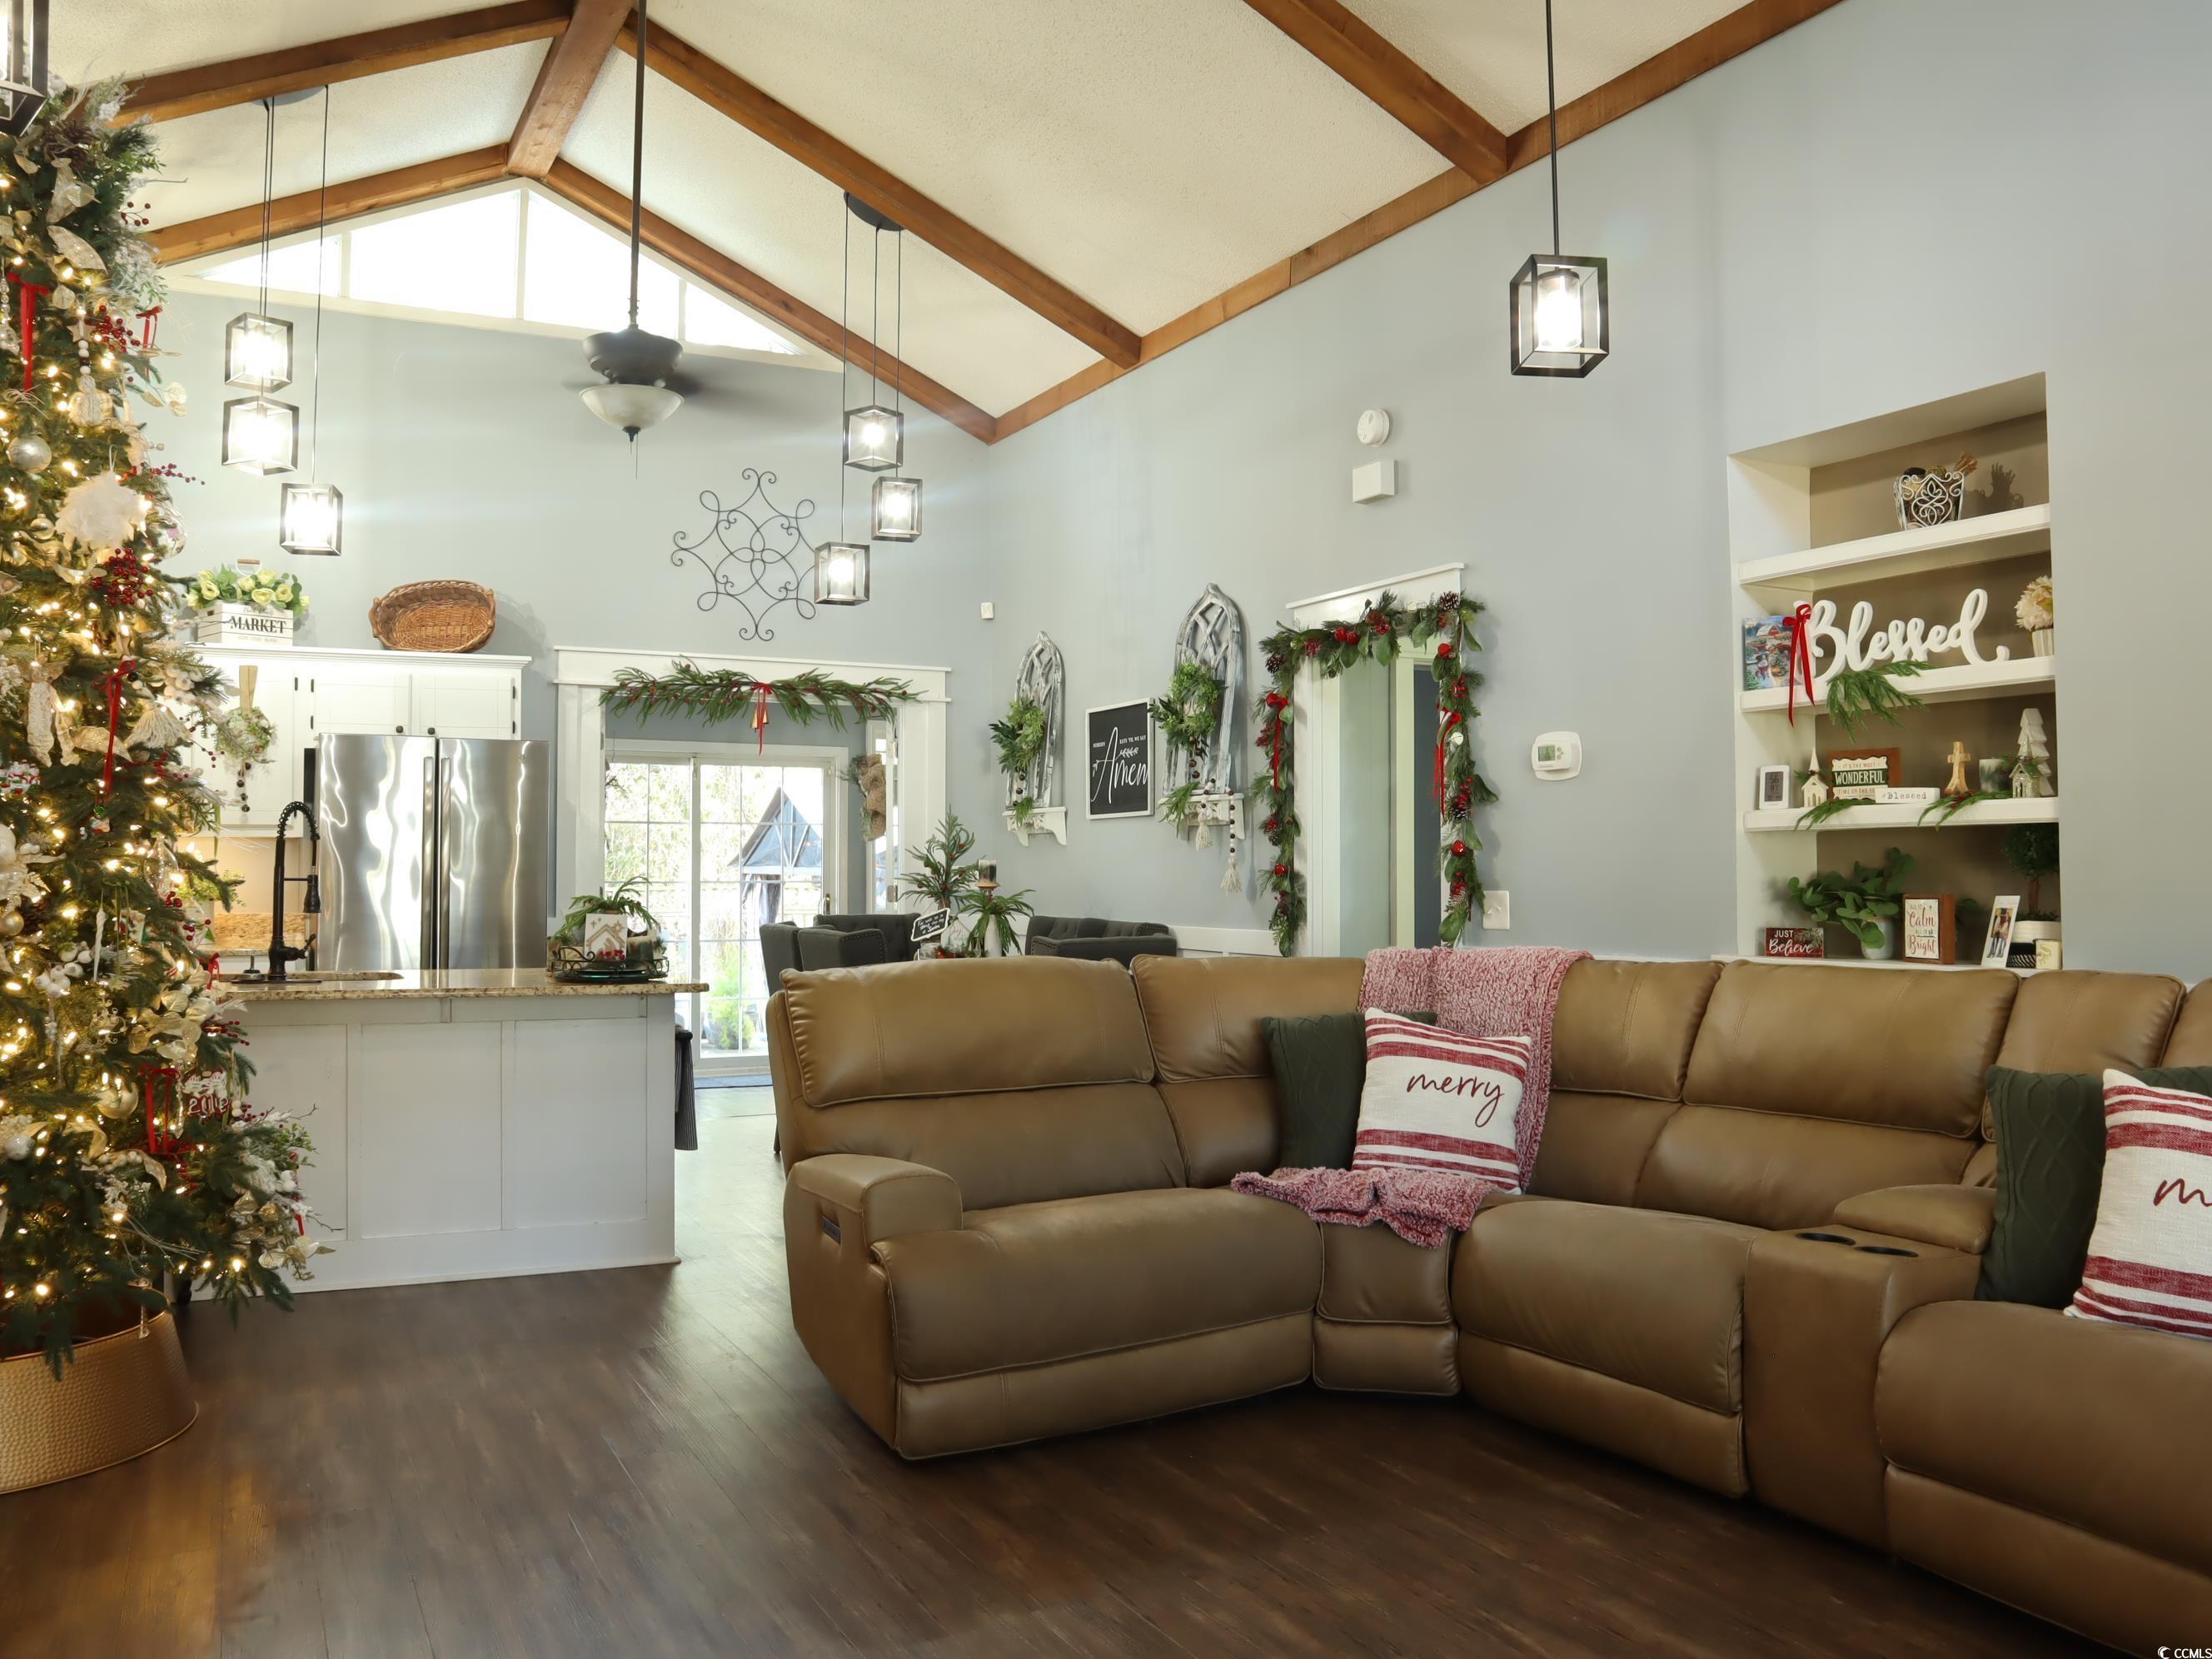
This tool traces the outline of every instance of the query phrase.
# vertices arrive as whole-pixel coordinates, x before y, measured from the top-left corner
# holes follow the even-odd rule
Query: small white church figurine
[[[2014,799],[2036,799],[2055,797],[2056,792],[2048,737],[2041,710],[2031,708],[2022,712],[2015,764],[2012,773],[2011,791]]]

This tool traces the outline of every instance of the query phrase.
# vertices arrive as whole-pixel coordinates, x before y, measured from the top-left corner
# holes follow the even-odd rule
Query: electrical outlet
[[[1485,892],[1482,916],[1482,926],[1485,931],[1509,930],[1510,926],[1510,892],[1500,890],[1489,890]]]

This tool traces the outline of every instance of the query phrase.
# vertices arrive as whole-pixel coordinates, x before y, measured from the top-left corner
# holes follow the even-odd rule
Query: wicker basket
[[[270,912],[234,910],[216,913],[210,921],[212,941],[218,951],[255,953],[265,952],[270,942],[273,919]],[[286,944],[303,948],[308,941],[313,919],[299,914],[286,916]]]
[[[496,617],[496,597],[491,589],[467,580],[444,579],[402,585],[382,596],[371,605],[370,621],[374,636],[389,649],[464,653],[479,650],[491,640]]]

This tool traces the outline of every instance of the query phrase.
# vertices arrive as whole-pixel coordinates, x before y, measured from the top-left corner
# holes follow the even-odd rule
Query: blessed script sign
[[[1149,815],[1152,810],[1150,720],[1148,702],[1141,701],[1087,711],[1088,814],[1091,818]]]

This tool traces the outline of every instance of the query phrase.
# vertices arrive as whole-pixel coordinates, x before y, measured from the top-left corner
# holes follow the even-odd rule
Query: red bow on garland
[[[754,708],[750,722],[757,733],[757,750],[764,752],[765,731],[769,723],[769,708],[774,690],[772,683],[757,682],[753,688]]]
[[[1433,790],[1440,814],[1445,811],[1448,785],[1447,765],[1449,740],[1452,732],[1462,724],[1464,717],[1459,711],[1447,712],[1440,724],[1434,758]]]

